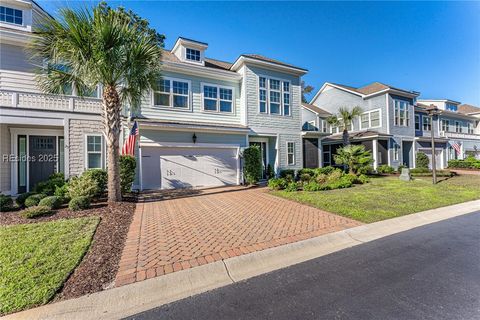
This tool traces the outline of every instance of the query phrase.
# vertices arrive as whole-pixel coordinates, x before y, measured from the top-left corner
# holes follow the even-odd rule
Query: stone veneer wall
[[[85,170],[86,166],[85,162],[86,134],[102,134],[103,130],[103,125],[102,121],[98,120],[83,120],[69,119],[69,140],[67,144],[69,147],[69,172],[70,176],[75,176],[81,174]]]

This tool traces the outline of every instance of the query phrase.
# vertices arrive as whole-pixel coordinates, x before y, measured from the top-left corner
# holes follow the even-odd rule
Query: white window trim
[[[202,54],[201,50],[193,48],[187,47],[185,47],[185,60],[189,61],[190,62],[197,63],[201,63],[202,61]],[[188,50],[197,51],[198,53],[199,60],[193,60],[188,58]]]
[[[463,133],[462,124],[460,121],[455,121],[455,133]]]
[[[426,131],[430,132],[432,128],[432,124],[431,119],[429,116],[423,116],[422,119],[422,131]],[[425,120],[427,120],[427,124],[425,124]],[[426,127],[430,126],[430,129],[426,128]]]
[[[286,144],[286,161],[288,166],[294,166],[296,163],[296,158],[295,153],[296,151],[295,142],[291,141],[287,141]],[[289,155],[288,146],[291,142],[293,145],[293,161],[291,164],[289,161]]]
[[[290,80],[274,77],[267,76],[262,74],[257,74],[257,110],[258,114],[262,115],[266,115],[288,117],[292,117],[292,85]],[[270,80],[275,80],[280,81],[280,90],[272,90],[275,92],[280,92],[280,113],[270,113]],[[284,111],[284,93],[288,93],[284,90],[283,83],[289,83],[289,89],[290,101],[289,105],[290,109],[290,114],[285,116]],[[266,111],[261,113],[260,109],[260,96],[259,89],[266,90]],[[260,88],[260,78],[266,78],[266,88]]]
[[[414,127],[416,131],[422,131],[422,127],[421,118],[420,114],[415,114],[414,117]],[[418,123],[419,127],[418,129],[416,128],[417,120],[418,118]]]
[[[103,134],[101,133],[86,133],[84,139],[84,170],[95,169],[105,169],[106,165],[105,143],[105,139]],[[88,137],[89,137],[92,136],[101,137],[101,168],[89,168],[88,165],[88,154],[91,153],[99,153],[97,152],[89,152],[88,149]]]
[[[440,123],[441,131],[448,132],[450,132],[450,120],[448,119],[441,119]],[[446,129],[444,129],[444,122],[446,125]]]
[[[330,126],[330,133],[335,134],[342,133],[343,131],[343,130],[340,125],[336,126]],[[354,127],[354,123],[353,120],[350,124],[351,129],[347,131],[350,132],[355,132]],[[338,118],[338,122],[339,121],[343,120],[343,118]],[[337,132],[333,132],[333,129],[336,129]]]
[[[157,92],[161,93],[160,91],[152,90],[151,91],[151,101],[152,107],[167,110],[184,111],[192,111],[192,91],[191,80],[177,78],[169,77],[161,77],[161,80],[168,80],[170,81],[170,85],[169,100],[170,104],[169,106],[159,105],[155,105],[155,92]],[[186,108],[174,107],[173,104],[173,81],[184,82],[188,83],[187,106]],[[165,94],[167,93],[162,93]]]
[[[378,128],[382,127],[382,110],[379,108],[375,109],[373,109],[365,112],[360,115],[359,120],[359,124],[360,130]],[[371,121],[372,123],[371,114],[378,111],[379,113],[379,125],[377,126],[372,126]],[[368,115],[368,127],[363,127],[362,125],[362,121],[361,116],[364,115]]]
[[[8,4],[1,4],[3,7],[21,11],[22,13],[22,24],[13,23],[5,21],[0,21],[0,24],[4,24],[8,26],[25,27],[25,20],[26,16],[25,9],[12,6]]]
[[[393,150],[393,161],[399,161],[400,157],[400,145],[395,142],[394,141]]]
[[[206,83],[202,82],[201,85],[201,111],[206,113],[225,114],[235,114],[235,91],[234,87],[219,85],[218,84]],[[204,101],[205,97],[204,96],[204,86],[217,87],[216,110],[205,110]],[[228,101],[226,100],[221,100],[220,97],[220,88],[232,90],[232,111],[230,112],[220,111],[220,101]],[[209,99],[213,100],[214,99],[208,98]]]
[[[410,125],[409,116],[410,118],[410,103],[404,100],[397,99],[393,99],[394,119],[393,124],[394,122],[394,126],[401,127],[409,127]],[[405,124],[401,124],[400,110],[401,110],[400,106],[402,102],[407,104],[406,105],[404,123]],[[399,120],[397,125],[396,121],[397,117],[396,102],[400,103],[398,110],[398,118]]]

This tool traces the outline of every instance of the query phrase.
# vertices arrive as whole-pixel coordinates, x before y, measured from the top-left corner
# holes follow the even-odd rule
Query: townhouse
[[[125,109],[123,113],[123,139],[128,133],[133,120],[138,122],[140,134],[136,153],[138,169],[135,187],[141,189],[215,186],[242,183],[241,152],[250,145],[258,145],[261,149],[264,171],[269,167],[276,171],[287,168],[298,169],[302,167],[301,96],[301,78],[308,70],[259,55],[243,53],[232,63],[211,59],[206,56],[207,43],[179,37],[171,50],[165,50],[163,57],[163,73],[154,90],[145,95],[140,109],[133,111]],[[63,172],[67,178],[91,168],[106,168],[106,148],[101,119],[102,106],[98,91],[90,97],[78,97],[73,90],[67,95],[51,95],[40,92],[34,78],[34,69],[42,66],[42,61],[32,61],[25,48],[34,35],[35,23],[48,14],[33,1],[10,0],[1,3],[0,12],[0,150],[2,157],[0,164],[0,192],[10,194],[16,194],[32,190],[36,184],[56,172]]]
[[[349,126],[349,133],[353,144],[363,144],[367,149],[372,151],[375,169],[380,165],[386,164],[395,167],[403,166],[414,168],[417,152],[424,152],[431,160],[432,156],[431,143],[431,130],[434,134],[436,164],[438,168],[446,168],[449,159],[462,159],[468,155],[480,157],[480,109],[447,99],[439,100],[418,100],[419,92],[396,88],[379,82],[375,82],[366,86],[357,88],[333,83],[325,83],[309,104],[302,104],[302,122],[304,153],[308,152],[315,160],[304,161],[304,167],[314,167],[334,164],[333,156],[338,148],[342,146],[342,135],[341,128],[329,126],[326,120],[330,114],[336,114],[341,106],[349,108],[360,106],[364,113]],[[426,109],[434,104],[439,110],[439,114],[433,117],[432,124]],[[313,151],[316,145],[319,152]]]

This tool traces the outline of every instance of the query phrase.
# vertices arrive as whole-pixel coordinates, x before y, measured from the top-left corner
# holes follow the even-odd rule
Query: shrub
[[[31,195],[26,199],[24,204],[25,204],[26,207],[30,207],[37,206],[42,199],[46,197],[46,195],[44,194],[35,194]]]
[[[308,181],[312,180],[313,177],[314,176],[308,173],[301,173],[303,174],[299,175],[299,180],[302,182],[310,182]]]
[[[74,211],[78,211],[88,209],[90,206],[90,198],[86,196],[79,196],[77,197],[73,197],[70,201],[68,206],[70,210]]]
[[[78,197],[84,197],[93,198],[98,192],[98,186],[96,182],[91,175],[83,175],[79,177],[72,177],[68,184],[68,197],[72,199]]]
[[[245,180],[247,184],[255,184],[261,179],[263,167],[261,153],[259,146],[254,145],[247,148],[243,151],[244,165],[244,172]]]
[[[327,185],[327,189],[333,190],[334,189],[347,188],[352,186],[353,184],[348,177],[344,176],[343,176],[338,179],[334,180],[333,179],[328,181]]]
[[[133,156],[126,155],[122,155],[120,158],[120,179],[121,189],[122,195],[130,191],[132,187],[135,178],[136,160]],[[260,174],[261,176],[261,171]]]
[[[99,197],[103,195],[106,190],[107,185],[108,177],[106,170],[100,169],[90,169],[85,171],[82,175],[83,176],[90,176],[95,182],[97,186],[97,190],[95,195],[93,196],[98,197]]]
[[[370,167],[373,162],[373,158],[371,152],[366,150],[363,145],[349,145],[344,147],[337,149],[337,153],[334,157],[335,161],[337,165],[345,165],[348,167],[349,173],[356,174],[360,170]]]
[[[432,176],[432,171],[428,169],[422,168],[416,168],[410,170],[411,175],[414,176],[420,177],[421,176]],[[436,173],[437,177],[450,177],[454,175],[455,174],[450,171],[446,170],[436,170]]]
[[[291,169],[283,169],[285,170],[281,170],[279,175],[281,179],[282,178],[287,179],[287,180],[292,181],[295,179],[295,170]]]
[[[57,186],[62,187],[65,183],[65,181],[63,173],[56,173],[54,174],[53,174],[45,181],[40,182],[35,185],[34,190],[37,193],[42,193],[48,195],[53,195]]]
[[[328,179],[328,175],[323,173],[318,175],[317,175],[315,179],[316,182],[320,184],[322,184],[326,183],[327,179]]]
[[[21,211],[20,214],[22,217],[30,219],[33,218],[40,216],[47,215],[51,213],[51,209],[49,207],[45,206],[33,206],[31,207],[30,207]]]
[[[270,179],[275,178],[275,172],[272,166],[270,165],[272,164],[268,164],[267,167],[266,173],[267,177],[267,179]]]
[[[13,209],[13,201],[11,197],[6,195],[0,194],[0,212],[4,212],[9,211]]]
[[[358,176],[357,182],[361,183],[359,184],[364,184],[369,183],[370,180],[368,176],[363,174],[359,175],[361,176]]]
[[[68,183],[60,187],[57,186],[54,193],[54,196],[58,197],[62,203],[66,203],[69,202],[70,198],[68,192],[69,184],[68,186]]]
[[[427,168],[413,168],[415,169],[411,169],[410,172],[412,174],[426,173],[430,173],[431,171]]]
[[[357,175],[349,173],[349,174],[344,175],[343,178],[345,178],[345,179],[350,181],[352,185],[353,184],[357,184],[358,183],[358,179]]]
[[[318,168],[314,169],[315,173],[315,175],[319,175],[322,174],[327,175],[334,171],[335,169],[334,167],[330,166],[325,166],[327,167]]]
[[[462,168],[471,169],[480,169],[480,160],[478,160],[473,157],[469,156],[464,160],[449,160],[448,163],[448,167],[451,168],[459,168],[464,169]]]
[[[48,196],[42,199],[41,199],[38,205],[39,206],[45,206],[50,208],[51,209],[57,209],[61,206],[62,202],[60,198],[56,196]]]
[[[326,182],[329,183],[333,181],[339,180],[344,174],[342,170],[337,168],[338,169],[333,170],[327,177]]]
[[[395,169],[393,167],[383,164],[385,165],[381,165],[377,168],[377,172],[379,173],[382,173],[391,174],[395,172]]]
[[[306,191],[318,191],[323,190],[324,186],[321,184],[315,181],[311,181],[305,184],[304,183],[303,190]]]
[[[307,175],[311,177],[314,177],[316,174],[316,169],[306,168],[304,168],[297,171],[297,179],[300,180],[301,180],[302,175]]]
[[[430,162],[428,157],[425,153],[421,152],[418,152],[416,156],[416,167],[419,168],[429,168],[429,162]]]
[[[23,207],[25,204],[26,199],[30,196],[34,194],[33,192],[27,192],[25,193],[19,194],[16,199],[16,203],[21,207]]]
[[[286,188],[287,184],[287,183],[286,179],[282,178],[273,178],[268,181],[268,187],[273,190],[282,190]]]
[[[298,190],[298,186],[297,182],[293,181],[292,181],[288,183],[285,189],[286,192],[294,192]]]

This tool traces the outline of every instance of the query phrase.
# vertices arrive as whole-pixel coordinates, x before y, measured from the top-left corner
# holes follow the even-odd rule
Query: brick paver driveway
[[[360,225],[358,222],[322,211],[318,209],[269,195],[265,189],[246,189],[236,188],[223,192],[199,194],[195,196],[141,203],[138,204],[121,259],[116,279],[116,286],[122,285],[224,259],[277,246]]]

